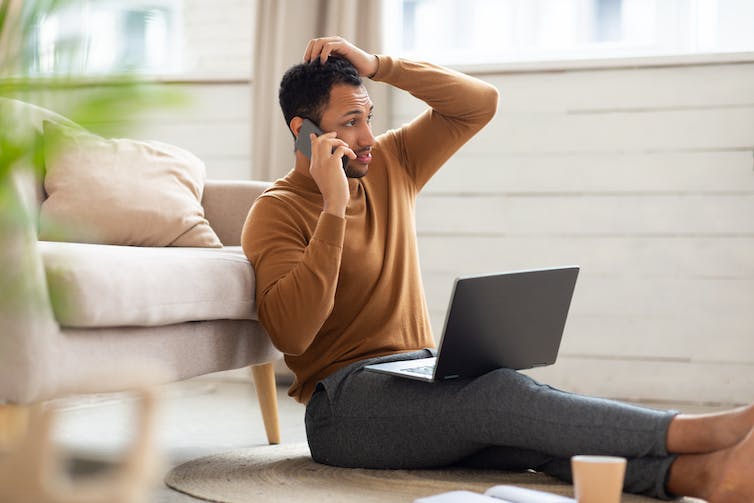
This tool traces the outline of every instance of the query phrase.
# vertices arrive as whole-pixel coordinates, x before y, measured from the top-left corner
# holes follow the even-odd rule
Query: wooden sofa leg
[[[24,406],[0,404],[0,449],[5,449],[17,441],[25,434],[28,426],[29,416],[29,407]]]
[[[268,441],[271,444],[280,444],[280,435],[277,398],[274,368],[272,363],[265,364],[251,367],[254,381]]]

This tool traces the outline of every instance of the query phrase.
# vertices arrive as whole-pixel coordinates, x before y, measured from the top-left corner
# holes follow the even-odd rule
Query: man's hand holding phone
[[[344,159],[356,159],[356,155],[343,140],[337,138],[335,132],[325,133],[318,136],[310,131],[309,136],[311,144],[310,173],[323,196],[324,204],[323,211],[341,217],[345,217],[345,210],[350,199],[348,182],[344,169]],[[299,134],[308,134],[302,130]]]

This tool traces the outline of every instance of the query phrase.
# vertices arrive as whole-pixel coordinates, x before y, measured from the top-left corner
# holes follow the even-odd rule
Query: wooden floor
[[[267,445],[267,439],[252,385],[241,381],[220,381],[205,377],[163,387],[160,391],[160,410],[158,422],[158,434],[160,449],[166,458],[165,474],[172,467],[192,459],[244,446]],[[56,439],[64,448],[71,460],[70,469],[77,476],[84,476],[104,470],[125,451],[130,435],[130,415],[134,407],[133,398],[126,394],[111,394],[56,401],[62,408],[61,419],[56,432]],[[305,408],[287,396],[285,388],[279,386],[278,394],[282,443],[305,442],[303,418]],[[178,503],[202,501],[174,491],[161,484],[154,491],[153,503]]]

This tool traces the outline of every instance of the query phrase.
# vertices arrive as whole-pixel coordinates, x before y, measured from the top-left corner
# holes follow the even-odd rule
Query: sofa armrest
[[[202,201],[205,212],[205,217],[224,245],[229,246],[239,245],[241,233],[247,215],[253,203],[262,192],[272,184],[270,182],[233,180],[206,180]]]

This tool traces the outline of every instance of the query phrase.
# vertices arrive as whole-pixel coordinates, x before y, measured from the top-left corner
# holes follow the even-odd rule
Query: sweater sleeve
[[[497,109],[498,92],[495,87],[483,81],[452,70],[427,63],[414,62],[380,55],[378,70],[372,78],[409,92],[413,96],[425,102],[430,108],[404,127],[387,133],[400,158],[401,162],[414,182],[418,192],[434,174],[455,152],[492,119]]]
[[[339,273],[345,229],[345,219],[323,212],[319,216],[315,229],[310,238],[305,235],[304,227],[295,218],[284,202],[272,197],[262,197],[253,206],[246,221],[242,234],[242,248],[254,267],[256,276],[256,296],[258,316],[275,346],[284,354],[300,355],[307,349],[332,310]]]

